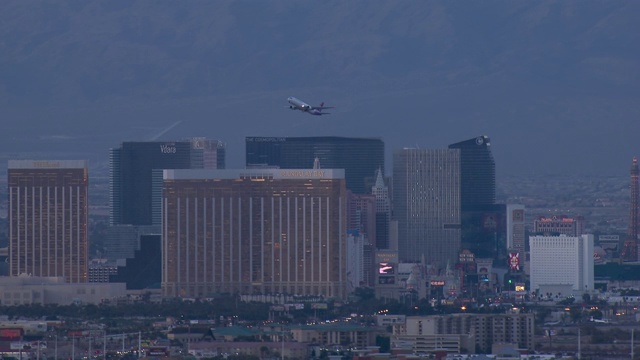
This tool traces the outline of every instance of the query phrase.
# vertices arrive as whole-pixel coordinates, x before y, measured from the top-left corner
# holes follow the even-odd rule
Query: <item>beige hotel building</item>
[[[87,161],[81,160],[8,160],[9,242],[9,267],[11,276],[24,275],[38,277],[61,277],[70,283],[87,283],[88,269],[87,257],[88,245],[87,227],[88,219],[88,178]]]
[[[185,169],[181,170],[164,170],[162,204],[162,239],[163,243],[162,280],[163,295],[170,297],[204,297],[219,293],[317,295],[340,298],[346,297],[346,193],[344,169],[250,169],[228,170]]]

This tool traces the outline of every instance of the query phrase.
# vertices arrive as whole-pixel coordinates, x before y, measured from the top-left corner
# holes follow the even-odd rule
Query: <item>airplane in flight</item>
[[[324,102],[317,106],[312,106],[294,97],[288,97],[287,100],[289,104],[289,108],[292,110],[299,110],[307,113],[313,115],[325,115],[331,113],[323,112],[323,110],[327,109],[331,109],[335,107],[325,107]]]

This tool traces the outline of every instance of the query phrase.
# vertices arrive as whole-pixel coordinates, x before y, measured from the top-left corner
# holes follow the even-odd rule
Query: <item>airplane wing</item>
[[[312,106],[311,109],[318,110],[323,111],[321,110],[328,109],[332,109],[336,107],[330,106],[324,106],[324,102],[323,102],[318,106]]]

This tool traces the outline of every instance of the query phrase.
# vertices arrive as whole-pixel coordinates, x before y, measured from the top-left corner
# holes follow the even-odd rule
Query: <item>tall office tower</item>
[[[88,281],[87,242],[88,174],[86,161],[77,160],[38,161],[34,160],[8,160],[9,223],[9,242],[10,276],[16,276],[22,274],[47,277],[64,277],[68,283],[83,283]]]
[[[371,138],[321,137],[246,137],[246,168],[269,168],[308,169],[317,157],[324,168],[333,169],[345,169],[346,188],[357,194],[368,194],[370,189],[374,182],[375,171],[379,168],[384,168],[384,144],[381,139]]]
[[[455,263],[460,247],[460,150],[456,149],[402,149],[393,153],[393,186],[394,216],[398,222],[398,243],[399,261],[404,262],[420,262],[424,258],[428,266],[436,261],[443,268],[448,262]]]
[[[635,156],[632,161],[632,165],[630,171],[630,212],[628,232],[621,255],[622,260],[626,262],[633,262],[638,261],[638,224],[639,194],[639,170],[637,158]]]
[[[372,188],[372,193],[375,197],[376,201],[376,212],[375,217],[376,233],[375,244],[377,249],[389,249],[389,235],[390,237],[389,229],[391,217],[391,207],[388,190],[388,186],[385,185],[382,173],[382,169],[378,169],[376,173],[376,180],[375,184]]]
[[[346,266],[347,292],[352,293],[356,288],[369,285],[365,279],[365,267],[363,260],[365,257],[364,253],[365,243],[365,236],[361,233],[357,231],[349,231],[346,240]]]
[[[507,224],[506,228],[507,234],[507,249],[512,252],[519,254],[519,256],[524,256],[525,248],[525,209],[524,205],[518,204],[507,204],[506,207]]]
[[[486,136],[478,136],[478,137],[449,145],[449,149],[460,149],[460,159],[461,209],[463,212],[471,210],[476,210],[482,206],[495,204],[495,163],[490,148],[490,139]]]
[[[203,297],[214,293],[318,295],[341,298],[346,297],[346,192],[343,169],[244,169],[240,170],[164,170],[162,235],[163,239],[162,291],[165,296]]]
[[[357,231],[365,235],[367,243],[371,243],[375,240],[376,234],[375,218],[376,204],[376,200],[373,195],[359,194],[355,194],[350,191],[347,191],[347,231]]]
[[[559,292],[566,296],[571,295],[572,292],[582,293],[594,290],[594,236],[590,234],[579,236],[530,236],[530,289],[541,295],[550,292],[554,294]]]
[[[505,246],[495,239],[496,227],[504,227],[505,216],[503,207],[495,207],[495,163],[491,152],[489,136],[479,136],[474,138],[449,145],[448,149],[460,149],[460,172],[461,230],[461,247],[472,251],[477,257],[492,258],[502,260],[507,256]]]
[[[540,216],[536,217],[534,220],[533,232],[537,234],[546,235],[556,235],[563,234],[569,236],[581,236],[584,231],[584,225],[585,221],[582,216],[570,217],[563,215],[555,215],[550,217]]]
[[[358,238],[362,237],[363,243],[363,257],[361,261],[363,264],[363,286],[373,286],[375,278],[374,269],[376,227],[375,220],[376,200],[373,195],[355,194],[347,189],[347,231],[353,234],[357,233]]]
[[[111,149],[110,154],[111,177],[110,182],[110,225],[161,225],[161,213],[162,169],[215,168],[224,167],[224,145],[218,141],[204,138],[194,138],[181,141],[123,142],[120,148]]]

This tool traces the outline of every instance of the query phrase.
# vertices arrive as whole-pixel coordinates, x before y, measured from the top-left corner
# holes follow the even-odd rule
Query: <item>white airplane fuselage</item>
[[[289,107],[292,110],[299,110],[307,113],[313,115],[318,115],[329,114],[322,112],[323,106],[321,103],[320,107],[315,107],[308,104],[303,101],[292,96],[292,97],[287,98],[288,103],[290,104]]]

